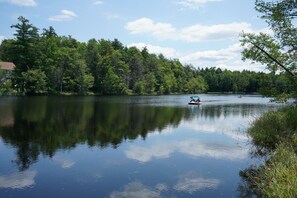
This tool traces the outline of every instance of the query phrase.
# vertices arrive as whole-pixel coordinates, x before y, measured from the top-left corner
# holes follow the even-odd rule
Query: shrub
[[[297,107],[290,107],[292,108],[287,108],[283,110],[275,112],[270,112],[264,115],[254,122],[248,131],[249,134],[252,138],[254,144],[259,148],[272,149],[273,151],[276,147],[276,145],[283,141],[291,142],[294,140],[293,136],[297,131]]]

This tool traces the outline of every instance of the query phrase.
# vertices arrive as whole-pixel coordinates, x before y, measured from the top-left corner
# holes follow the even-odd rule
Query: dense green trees
[[[102,39],[100,40],[91,39],[86,43],[79,42],[71,37],[58,36],[53,27],[45,28],[40,35],[37,28],[30,24],[28,20],[23,17],[18,17],[19,23],[10,27],[16,29],[15,38],[5,40],[1,43],[0,50],[0,59],[2,60],[14,62],[16,66],[12,80],[11,86],[15,87],[19,93],[24,94],[65,93],[73,93],[84,94],[91,91],[96,94],[112,95],[117,94],[159,94],[182,93],[202,91],[206,91],[206,85],[202,77],[198,75],[193,75],[190,79],[186,74],[185,69],[179,61],[166,59],[163,55],[156,55],[148,53],[147,49],[140,50],[135,47],[125,48],[120,41],[116,39],[112,41]],[[194,88],[189,89],[184,85],[189,84],[195,84]]]
[[[103,95],[154,94],[191,93],[195,93],[207,91],[214,92],[259,92],[267,94],[272,93],[291,92],[294,87],[288,84],[288,79],[284,74],[272,75],[247,71],[240,72],[236,71],[222,70],[216,67],[201,69],[197,69],[190,65],[182,65],[179,60],[175,59],[170,60],[161,55],[150,54],[146,48],[140,50],[135,47],[125,47],[120,41],[116,39],[112,41],[103,39],[99,40],[91,39],[86,43],[80,42],[69,36],[58,36],[52,26],[47,29],[43,29],[40,35],[37,28],[30,24],[28,20],[23,17],[19,17],[19,23],[10,27],[16,29],[15,38],[4,40],[0,46],[0,60],[14,62],[16,67],[11,80],[4,82],[0,82],[0,90],[2,94],[14,90],[21,94],[52,94],[69,93],[86,94],[90,92]],[[247,50],[243,53],[250,54]]]
[[[289,91],[293,89],[287,82],[288,81],[284,74],[273,75],[261,72],[257,72],[249,71],[245,70],[241,72],[237,71],[221,70],[220,68],[216,68],[212,67],[213,68],[207,68],[199,70],[199,73],[203,76],[205,81],[208,86],[208,91],[213,92],[229,92],[238,93],[236,92],[243,93],[253,93],[258,92],[265,95],[271,95],[270,92],[276,92]]]

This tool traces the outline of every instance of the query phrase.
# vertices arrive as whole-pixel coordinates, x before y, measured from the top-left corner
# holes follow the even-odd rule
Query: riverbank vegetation
[[[276,149],[277,146],[283,142],[292,143],[297,146],[297,107],[293,107],[289,107],[275,112],[270,112],[262,116],[256,121],[254,122],[249,130],[249,134],[252,136],[254,144],[258,146],[259,149],[263,149],[272,150]]]
[[[242,176],[247,179],[254,191],[263,197],[273,197],[277,198],[281,197],[292,198],[297,197],[297,106],[292,106],[294,107],[287,108],[280,111],[270,112],[256,120],[248,131],[252,138],[252,141],[256,148],[256,149],[253,153],[257,155],[264,155],[269,158],[264,164],[258,167],[252,167],[241,172]]]
[[[297,155],[292,147],[285,144],[280,144],[277,148],[272,158],[268,161],[266,166],[263,167],[262,172],[259,176],[260,176],[256,186],[260,189],[262,197],[292,198],[297,197]]]
[[[297,105],[293,103],[290,107],[274,112],[267,113],[254,122],[249,130],[253,142],[257,149],[255,154],[263,154],[268,158],[262,166],[250,168],[240,173],[247,178],[251,185],[261,197],[269,197],[276,198],[283,197],[290,198],[297,197],[297,125]],[[260,0],[256,0],[256,10],[262,14],[261,18],[265,19],[273,33],[274,34],[267,34],[263,33],[257,34],[250,33],[242,35],[242,44],[246,49],[242,52],[244,59],[249,59],[266,65],[273,76],[277,73],[283,73],[292,88],[290,92],[278,94],[275,95],[277,100],[285,101],[289,98],[293,98],[296,102],[297,94],[297,53],[296,44],[297,36],[296,19],[297,7],[296,0],[282,0],[276,1]]]

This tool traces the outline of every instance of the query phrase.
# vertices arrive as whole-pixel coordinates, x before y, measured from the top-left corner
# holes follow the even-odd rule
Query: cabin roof
[[[16,65],[12,62],[0,62],[0,69],[5,70],[14,70],[15,66]]]

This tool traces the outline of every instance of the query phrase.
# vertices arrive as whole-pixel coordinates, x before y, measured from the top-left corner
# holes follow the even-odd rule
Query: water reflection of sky
[[[202,95],[203,105],[199,107],[193,107],[186,105],[189,96],[172,96],[150,97],[130,97],[120,102],[143,107],[144,106],[167,106],[178,109],[182,116],[177,122],[169,122],[175,124],[168,124],[147,133],[146,138],[140,136],[135,139],[125,139],[116,148],[91,145],[81,142],[67,149],[57,149],[50,157],[46,155],[39,157],[33,165],[23,172],[17,172],[14,162],[16,150],[0,140],[0,154],[2,158],[0,166],[0,197],[41,197],[73,197],[108,197],[112,198],[165,197],[235,197],[239,181],[239,170],[246,168],[253,163],[249,156],[249,139],[246,134],[247,125],[264,112],[276,108],[265,99],[251,96],[242,98],[226,96],[216,96]],[[142,108],[142,112],[151,112],[150,109]],[[137,108],[131,110],[137,115]],[[99,101],[108,99],[112,102],[109,98],[100,98]],[[11,124],[3,124],[4,127],[10,126]],[[112,114],[116,118],[116,113]]]
[[[153,187],[147,186],[143,184],[140,182],[131,182],[125,185],[123,190],[121,191],[115,191],[111,193],[110,198],[138,198],[142,197],[147,198],[158,198],[165,197],[162,195],[168,193],[168,191],[173,191],[173,190],[185,193],[191,194],[201,190],[210,189],[214,190],[219,186],[220,182],[220,180],[214,179],[205,179],[201,177],[196,177],[198,178],[184,178],[177,182],[174,186],[170,187],[165,184],[161,184],[163,183],[158,184]]]
[[[18,189],[22,189],[32,187],[35,185],[35,178],[37,174],[37,171],[26,171],[24,172],[20,172],[14,173],[7,175],[0,175],[0,188],[5,188]]]
[[[176,153],[180,153],[192,157],[206,157],[218,159],[238,160],[248,158],[248,148],[246,145],[249,139],[246,133],[247,125],[266,110],[265,106],[239,106],[237,105],[222,109],[216,115],[216,119],[212,116],[204,116],[205,111],[219,111],[213,108],[222,108],[222,106],[215,105],[217,106],[197,107],[193,107],[193,115],[188,119],[183,120],[177,128],[169,127],[165,128],[161,133],[158,131],[150,134],[150,141],[146,141],[145,145],[140,145],[132,144],[125,152],[127,158],[136,160],[143,163],[151,161],[155,159],[164,159],[169,158]],[[156,139],[152,137],[156,135]],[[227,112],[223,113],[225,109]]]
[[[155,159],[163,159],[168,158],[176,152],[193,157],[208,157],[218,159],[226,159],[231,160],[242,159],[246,157],[248,153],[248,149],[239,147],[237,143],[225,143],[213,141],[205,141],[197,139],[186,139],[188,140],[172,141],[158,141],[158,142],[146,147],[142,146],[136,146],[132,145],[125,153],[127,158],[136,160],[140,162],[148,162]]]
[[[72,168],[75,164],[76,163],[72,160],[65,158],[67,159],[58,156],[54,156],[56,157],[53,157],[53,161],[60,165],[62,168],[67,169]]]

